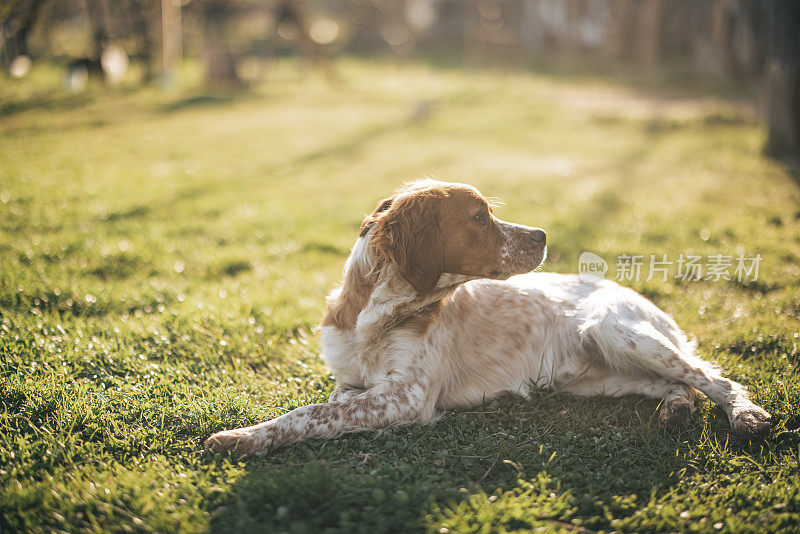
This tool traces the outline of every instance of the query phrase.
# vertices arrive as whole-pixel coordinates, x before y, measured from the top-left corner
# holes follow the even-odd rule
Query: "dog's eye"
[[[479,212],[473,217],[475,221],[481,225],[484,225],[488,223],[488,213],[484,212]]]

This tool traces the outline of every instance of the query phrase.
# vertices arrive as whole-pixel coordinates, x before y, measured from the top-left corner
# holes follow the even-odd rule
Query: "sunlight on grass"
[[[186,64],[183,87],[165,94],[153,88],[62,95],[57,68],[41,65],[28,80],[0,85],[0,531],[52,531],[344,531],[527,529],[778,531],[795,525],[800,511],[798,341],[800,318],[800,193],[796,174],[761,155],[765,133],[742,102],[685,88],[657,91],[611,80],[525,73],[473,72],[344,59],[339,86],[314,77],[300,79],[292,64],[278,63],[265,82],[233,94],[207,94],[196,88],[197,65]],[[244,461],[205,454],[200,442],[214,431],[258,422],[309,402],[324,401],[334,384],[319,356],[316,326],[364,214],[402,182],[425,175],[466,181],[506,203],[495,211],[504,219],[544,227],[548,232],[548,271],[576,272],[581,251],[592,251],[611,261],[620,254],[762,254],[757,282],[651,280],[631,282],[698,338],[701,356],[716,359],[728,375],[752,388],[756,400],[775,416],[776,427],[764,444],[730,443],[725,415],[705,402],[689,430],[663,433],[651,420],[656,404],[638,399],[580,399],[538,393],[528,400],[505,398],[469,412],[447,415],[438,422],[306,443]]]

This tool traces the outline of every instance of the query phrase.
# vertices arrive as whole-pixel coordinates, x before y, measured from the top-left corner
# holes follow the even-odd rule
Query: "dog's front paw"
[[[250,455],[260,449],[254,441],[252,434],[246,429],[236,429],[219,432],[206,439],[204,443],[206,449],[216,452],[223,453],[230,452],[241,455]]]
[[[767,411],[755,405],[734,409],[731,415],[731,425],[733,433],[740,437],[745,438],[757,438],[762,437],[767,434],[771,426],[770,420],[771,416]]]

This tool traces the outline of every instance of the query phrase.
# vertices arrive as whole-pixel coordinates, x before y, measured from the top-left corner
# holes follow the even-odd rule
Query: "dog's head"
[[[546,252],[546,233],[541,229],[505,222],[493,216],[491,204],[473,186],[427,180],[410,184],[391,197],[381,201],[374,212],[365,218],[361,227],[361,236],[369,235],[369,245],[380,261],[391,262],[406,281],[420,294],[426,294],[436,286],[442,274],[447,273],[469,277],[503,279],[535,269],[544,259]]]

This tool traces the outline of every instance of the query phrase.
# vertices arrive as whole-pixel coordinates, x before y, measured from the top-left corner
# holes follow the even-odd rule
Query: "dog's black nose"
[[[535,229],[531,234],[531,237],[535,242],[544,244],[546,241],[546,234],[543,230],[539,229]]]

